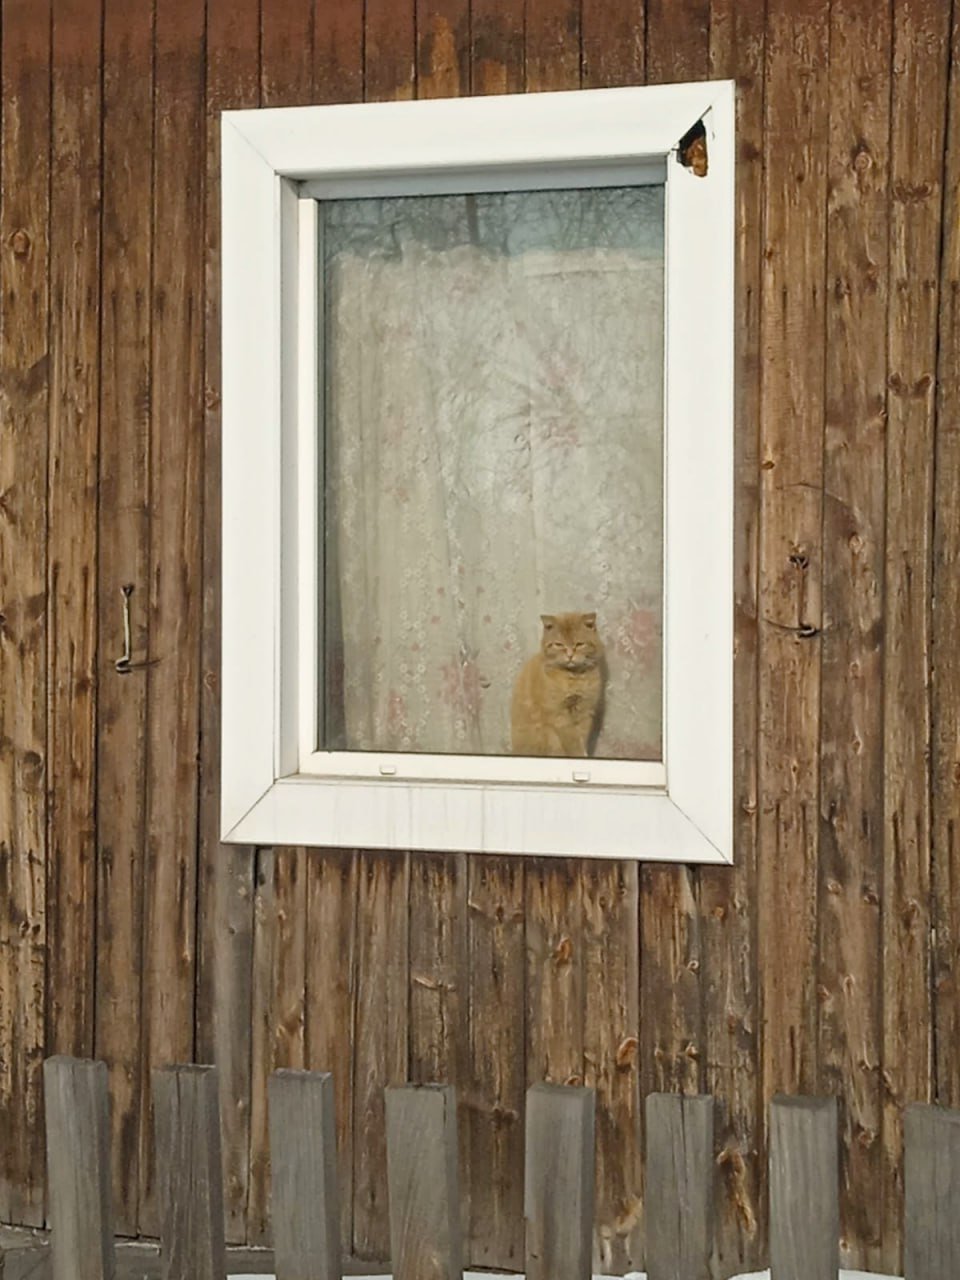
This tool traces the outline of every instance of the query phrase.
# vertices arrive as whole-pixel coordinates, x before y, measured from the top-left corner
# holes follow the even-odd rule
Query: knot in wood
[[[639,1042],[637,1036],[629,1036],[623,1039],[616,1052],[616,1067],[622,1071],[629,1070],[635,1062]]]
[[[873,161],[869,148],[864,140],[860,140],[853,153],[853,165],[856,171],[862,173],[869,169],[872,165]]]
[[[25,257],[29,252],[31,245],[31,238],[25,229],[20,228],[13,232],[10,238],[10,243],[13,253],[18,257]]]

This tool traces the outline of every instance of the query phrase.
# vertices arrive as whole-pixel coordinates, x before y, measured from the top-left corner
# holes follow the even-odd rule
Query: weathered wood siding
[[[51,1051],[100,1055],[109,1063],[118,1230],[157,1232],[150,1070],[173,1060],[216,1061],[222,1074],[227,1218],[233,1240],[269,1237],[267,1074],[277,1066],[334,1072],[346,1247],[365,1257],[388,1250],[383,1086],[441,1079],[457,1085],[467,1258],[486,1265],[522,1266],[523,1109],[526,1086],[545,1079],[597,1086],[597,1260],[616,1270],[642,1261],[641,1097],[656,1090],[717,1094],[719,1266],[727,1272],[765,1255],[765,1104],[774,1092],[800,1090],[840,1097],[843,1254],[852,1265],[895,1269],[901,1249],[903,1105],[915,1101],[960,1105],[960,308],[960,7],[947,0],[304,0],[1,0],[0,46],[0,1220],[39,1224],[45,1211],[40,1059]],[[734,869],[225,847],[218,845],[219,271],[218,111],[230,107],[569,88],[730,76],[739,82],[738,376],[736,642],[737,861]],[[122,584],[131,583],[135,671],[119,676]]]

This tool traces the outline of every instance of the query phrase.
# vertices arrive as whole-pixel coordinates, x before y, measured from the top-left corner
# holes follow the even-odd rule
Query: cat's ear
[[[589,629],[596,629],[596,620],[597,616],[596,612],[582,614],[585,626]]]
[[[545,630],[552,630],[556,623],[556,619],[555,615],[541,615],[541,621]]]

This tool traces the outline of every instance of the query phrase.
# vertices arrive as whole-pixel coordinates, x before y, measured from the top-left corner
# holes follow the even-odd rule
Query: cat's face
[[[588,670],[597,666],[603,654],[603,646],[597,631],[595,612],[583,613],[568,613],[556,615],[540,615],[543,626],[541,649],[546,665],[575,672]]]

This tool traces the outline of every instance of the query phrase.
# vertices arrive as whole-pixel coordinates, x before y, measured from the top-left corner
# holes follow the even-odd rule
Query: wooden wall
[[[522,1094],[532,1080],[582,1080],[598,1087],[598,1247],[604,1266],[621,1269],[642,1257],[639,1097],[655,1088],[717,1093],[720,1269],[729,1272],[764,1255],[764,1103],[776,1090],[836,1093],[842,1098],[843,1238],[850,1264],[891,1269],[899,1263],[901,1105],[919,1098],[960,1106],[960,665],[955,661],[960,608],[960,9],[949,0],[201,0],[2,0],[0,186],[0,1219],[38,1224],[44,1213],[40,1059],[55,1050],[105,1057],[114,1093],[115,1187],[122,1231],[154,1233],[149,1067],[174,1060],[218,1061],[223,1072],[228,1225],[235,1240],[268,1236],[266,1074],[280,1064],[334,1070],[345,1171],[344,1240],[360,1256],[387,1252],[381,1086],[391,1081],[447,1079],[460,1088],[471,1260],[510,1267],[520,1262]],[[739,84],[737,667],[737,849],[734,869],[221,847],[217,842],[219,321],[218,111],[230,107],[565,88],[733,76]],[[123,584],[131,582],[135,671],[118,676]]]

